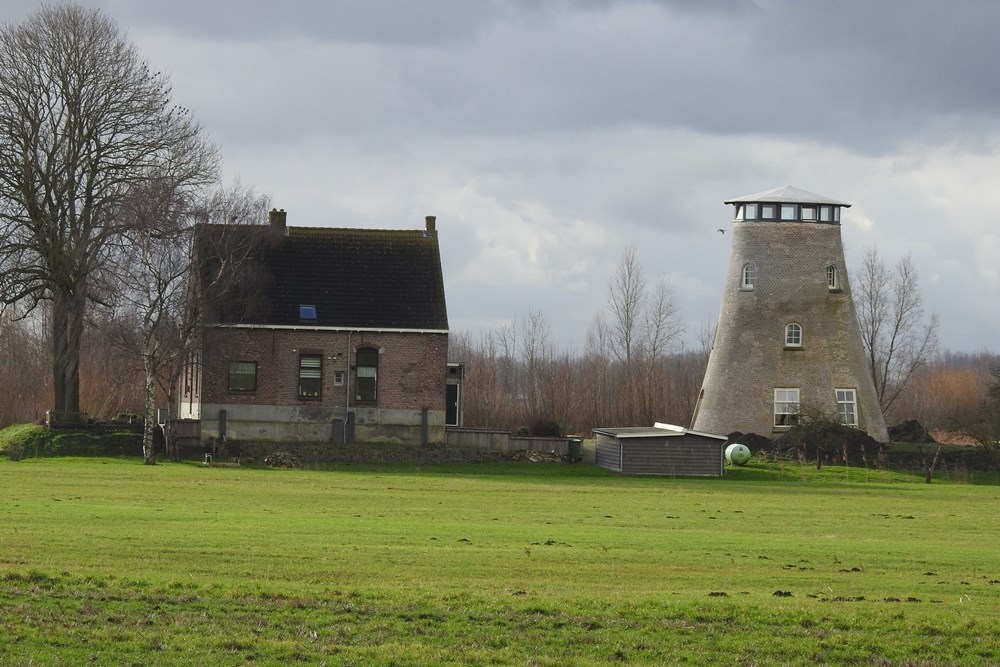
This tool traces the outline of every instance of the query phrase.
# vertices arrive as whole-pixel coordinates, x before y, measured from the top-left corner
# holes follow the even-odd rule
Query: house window
[[[798,219],[798,206],[794,204],[782,204],[780,208],[781,212],[781,220],[786,221],[793,221]]]
[[[760,204],[760,218],[764,220],[775,220],[777,216],[777,206],[773,204]]]
[[[299,320],[317,320],[317,311],[315,305],[301,304],[299,307]]]
[[[799,388],[779,388],[774,390],[774,426],[793,426],[798,424],[799,404]]]
[[[321,398],[322,376],[322,355],[314,354],[304,354],[300,355],[299,374],[299,390],[298,394],[300,398]]]
[[[802,347],[802,327],[796,323],[791,323],[786,326],[785,331],[785,347]]]
[[[819,206],[819,220],[822,222],[831,222],[831,206]]]
[[[232,392],[252,392],[257,390],[257,366],[256,362],[250,362],[240,361],[229,363],[228,390]]]
[[[841,423],[854,427],[858,426],[856,404],[856,394],[854,389],[836,389],[837,408]]]
[[[345,377],[344,371],[334,371],[334,386],[343,386]]]
[[[829,290],[834,290],[838,289],[837,272],[837,268],[833,265],[829,265],[826,269],[826,276]]]
[[[801,205],[801,221],[817,221],[817,211],[816,206],[810,205]]]
[[[379,354],[378,350],[370,348],[363,348],[356,351],[356,368],[357,388],[356,397],[357,401],[373,402],[377,400],[377,383]]]
[[[757,219],[758,215],[758,204],[755,203],[745,204],[744,213],[744,220],[753,220]]]
[[[741,285],[741,289],[746,290],[753,290],[754,288],[756,277],[756,269],[754,265],[749,263],[744,265],[742,270]]]

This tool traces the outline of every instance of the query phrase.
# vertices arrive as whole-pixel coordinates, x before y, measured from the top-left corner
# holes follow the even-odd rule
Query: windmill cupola
[[[785,186],[771,190],[733,199],[724,203],[734,205],[734,222],[793,222],[840,225],[840,209],[850,207],[850,204],[790,186]]]

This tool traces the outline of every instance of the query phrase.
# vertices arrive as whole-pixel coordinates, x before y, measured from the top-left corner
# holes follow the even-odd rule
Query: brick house
[[[178,417],[200,421],[202,443],[215,439],[284,441],[436,443],[445,441],[448,323],[435,219],[429,216],[423,230],[387,230],[287,227],[285,210],[273,210],[269,226],[204,225],[197,235],[194,258],[199,271],[194,292],[200,311],[198,342],[180,381]],[[237,267],[227,280],[218,280],[228,266]]]

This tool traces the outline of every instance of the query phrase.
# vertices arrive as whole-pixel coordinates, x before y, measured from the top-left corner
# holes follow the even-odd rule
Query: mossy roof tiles
[[[421,330],[447,330],[448,324],[442,272],[437,238],[422,231],[332,228],[290,227],[284,237],[267,228],[271,239],[258,247],[256,262],[263,275],[259,304],[248,312],[258,313],[252,319],[240,318],[239,324]],[[300,305],[315,306],[317,318],[305,320],[300,318]],[[237,323],[229,316],[222,323]],[[265,231],[258,226],[251,234]]]

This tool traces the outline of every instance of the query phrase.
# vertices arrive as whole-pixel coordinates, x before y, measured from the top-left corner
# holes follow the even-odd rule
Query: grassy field
[[[592,665],[623,664],[761,665],[840,664],[873,665],[1000,665],[1000,485],[924,483],[900,473],[755,464],[716,480],[623,478],[591,466],[508,464],[400,468],[347,466],[325,472],[204,467],[189,463],[144,467],[135,460],[41,458],[0,464],[0,665]]]

